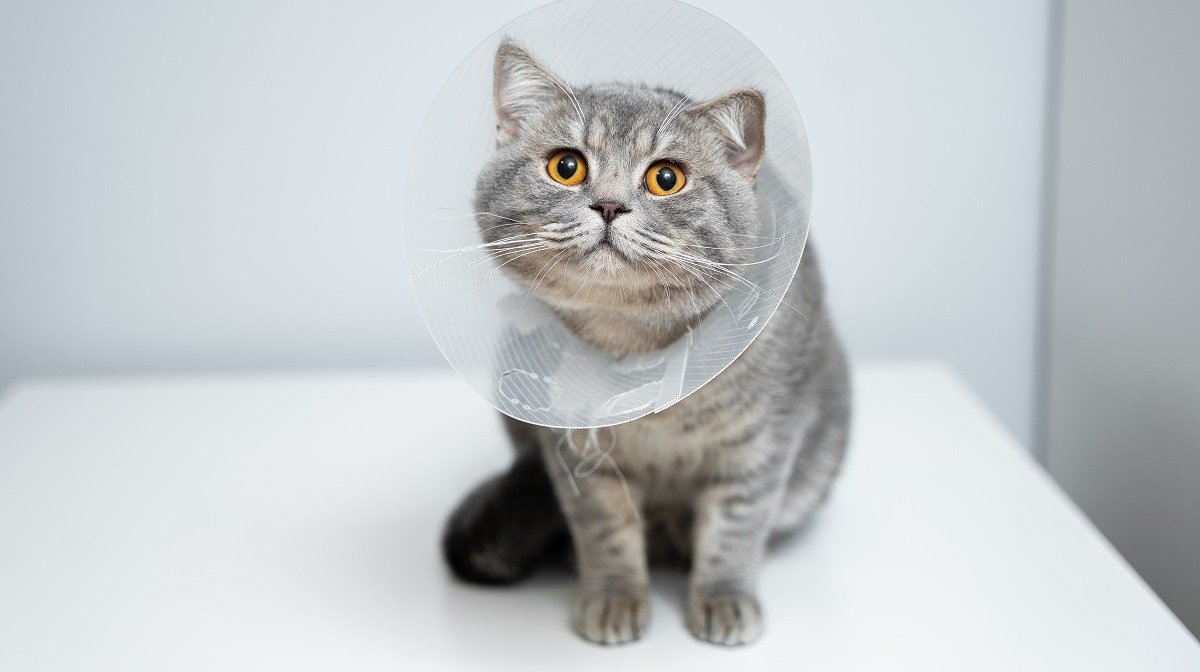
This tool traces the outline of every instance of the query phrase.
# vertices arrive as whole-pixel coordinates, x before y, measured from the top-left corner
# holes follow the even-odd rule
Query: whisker
[[[489,247],[498,246],[522,242],[526,242],[538,239],[538,235],[528,234],[523,236],[515,236],[498,239],[494,241],[469,245],[456,248],[443,249],[418,247],[414,246],[413,249],[433,253],[458,253],[485,249]]]
[[[698,316],[703,315],[706,311],[700,307],[696,300],[695,296],[690,290],[691,288],[686,286],[663,262],[651,258],[652,263],[666,273],[670,275],[677,285],[683,289],[688,290],[687,295],[692,305],[694,315]],[[661,278],[661,275],[656,269],[655,274]]]
[[[719,262],[692,255],[684,255],[692,260],[703,263],[726,267],[730,267],[751,266],[769,262],[787,250],[781,250],[775,254],[765,259],[748,262]],[[673,241],[667,246],[671,248],[674,254],[678,247]],[[678,254],[684,254],[682,250],[678,250]],[[637,233],[647,234],[639,230]],[[662,244],[667,245],[667,243]]]
[[[516,219],[490,212],[444,207],[440,207],[434,210],[433,218],[438,219],[449,219],[473,217],[478,215],[494,217],[507,220],[516,223],[520,223]],[[438,211],[448,211],[464,213],[466,214],[447,216],[437,216]]]
[[[657,130],[655,136],[660,136],[667,126],[683,109],[691,100],[691,91],[682,97],[670,110]]]
[[[723,250],[754,250],[772,246],[784,240],[783,238],[776,238],[760,245],[740,247],[728,247],[708,246],[691,243],[686,244],[706,249]],[[634,232],[649,237],[656,241],[672,246],[677,244],[676,240],[666,236],[649,231],[639,229]],[[736,234],[727,232],[723,235],[750,235],[748,234]]]
[[[743,283],[773,299],[778,299],[781,305],[785,305],[807,320],[807,316],[797,308],[786,301],[783,296],[770,291],[740,275],[719,266],[708,266],[709,270],[716,271],[724,274],[729,278]],[[685,263],[696,263],[689,260],[679,260]]]
[[[421,276],[438,266],[467,254],[478,249],[471,249],[469,245],[468,248],[453,253],[428,265],[411,275],[407,281],[398,286],[393,295],[393,296],[412,284]],[[511,244],[515,246],[526,244],[526,241],[518,241]],[[503,247],[495,247],[488,251],[503,249]],[[428,251],[437,252],[437,250],[425,250]]]
[[[522,253],[506,261],[490,271],[480,279],[462,299],[462,310],[466,311],[470,298],[482,283],[488,279],[491,275],[500,270],[505,266],[519,259],[530,255],[540,251],[544,248],[530,250]]]
[[[737,323],[738,317],[732,308],[724,298],[725,293],[718,290],[714,287],[699,273],[685,266],[680,266],[681,269],[690,273],[706,286],[727,309],[732,319]]]
[[[785,305],[806,319],[809,319],[801,311],[790,304],[783,297],[769,291],[757,284],[715,262],[669,249],[649,248],[656,250],[665,259],[669,259],[685,270],[690,270],[696,275],[696,268],[722,274],[727,279],[742,283],[751,287],[756,291],[766,295],[771,298],[778,298],[781,305]],[[697,274],[697,278],[706,283],[704,279]],[[715,288],[709,287],[715,292]],[[738,317],[734,316],[735,322]]]
[[[551,80],[565,93],[569,96],[577,112],[581,126],[581,130],[586,128],[587,126],[581,106],[573,90],[570,86],[570,84],[564,82],[560,83],[557,79],[552,77]]]
[[[452,281],[460,275],[496,259],[496,258],[514,254],[522,253],[526,251],[536,251],[545,247],[543,243],[531,243],[516,247],[497,251],[492,251],[486,255],[469,263],[451,275],[439,289],[438,294],[440,295]]]
[[[531,294],[535,294],[541,283],[549,274],[549,273],[560,260],[571,251],[569,248],[562,250],[547,263],[548,267],[539,272],[530,290],[526,291],[525,300],[527,301]]]

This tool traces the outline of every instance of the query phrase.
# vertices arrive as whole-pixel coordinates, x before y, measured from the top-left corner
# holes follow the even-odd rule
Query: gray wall
[[[1197,204],[1200,171],[1200,3],[1184,1],[1147,3],[1136,0],[1071,0],[1065,3],[1053,258],[1046,458],[1051,472],[1121,552],[1192,630],[1200,634],[1200,375],[1200,220]]]
[[[397,218],[409,151],[426,107],[459,58],[505,21],[539,2],[464,0],[456,3],[232,1],[177,3],[143,1],[11,0],[0,5],[0,382],[16,376],[69,372],[169,371],[441,364],[405,290]],[[837,317],[855,357],[941,357],[956,365],[1021,439],[1030,436],[1046,14],[1045,0],[968,4],[959,0],[747,3],[731,0],[696,0],[758,42],[791,86],[808,123],[815,168],[814,232],[825,258]]]

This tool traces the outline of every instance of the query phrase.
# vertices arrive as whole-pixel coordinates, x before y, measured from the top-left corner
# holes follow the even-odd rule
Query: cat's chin
[[[601,242],[583,258],[581,265],[600,276],[618,280],[629,271],[631,265],[627,257],[609,243]]]

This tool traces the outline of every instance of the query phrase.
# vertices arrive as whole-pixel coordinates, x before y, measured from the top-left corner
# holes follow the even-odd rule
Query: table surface
[[[850,458],[833,498],[811,529],[767,558],[760,581],[768,632],[753,646],[727,650],[694,641],[682,626],[683,575],[662,571],[653,575],[653,622],[642,642],[610,649],[581,642],[567,628],[573,581],[566,573],[547,572],[513,589],[485,589],[454,582],[436,552],[440,525],[454,502],[479,478],[504,466],[508,453],[495,413],[450,374],[275,375],[35,380],[17,384],[0,399],[0,670],[356,670],[436,669],[1073,670],[1200,670],[1200,646],[951,372],[935,363],[863,366],[856,375],[857,414]]]

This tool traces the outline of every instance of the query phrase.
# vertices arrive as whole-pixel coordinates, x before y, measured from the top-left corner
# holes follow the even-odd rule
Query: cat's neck
[[[666,347],[683,335],[688,329],[699,322],[704,314],[673,317],[658,315],[650,317],[638,312],[616,308],[608,310],[580,310],[554,309],[569,328],[580,338],[594,347],[611,353],[619,357],[627,355],[652,352]]]

